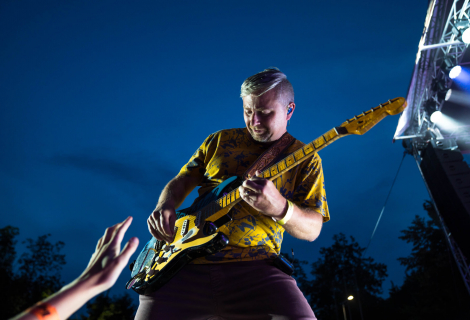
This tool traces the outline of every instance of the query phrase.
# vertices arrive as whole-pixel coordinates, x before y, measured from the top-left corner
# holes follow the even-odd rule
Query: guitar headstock
[[[389,115],[395,115],[401,113],[406,107],[406,100],[402,97],[392,99],[376,107],[362,113],[363,114],[358,115],[351,119],[347,119],[340,127],[337,127],[341,133],[350,134],[362,135],[368,131],[379,122],[384,118]]]

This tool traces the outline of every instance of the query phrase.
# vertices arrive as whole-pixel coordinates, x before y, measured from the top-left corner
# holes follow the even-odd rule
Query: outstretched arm
[[[123,269],[127,264],[130,258],[135,251],[139,242],[137,238],[132,237],[121,252],[121,243],[125,233],[132,222],[132,217],[128,217],[126,220],[111,227],[107,228],[103,237],[99,239],[96,249],[86,269],[76,280],[65,286],[59,291],[41,302],[38,306],[46,304],[50,305],[55,308],[60,319],[66,319],[76,311],[90,299],[113,286]],[[21,314],[10,320],[37,320],[38,318],[29,312],[31,308]]]

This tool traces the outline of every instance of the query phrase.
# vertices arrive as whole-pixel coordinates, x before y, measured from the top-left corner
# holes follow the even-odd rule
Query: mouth
[[[261,134],[265,132],[267,130],[260,128],[251,128],[253,132],[257,134]]]

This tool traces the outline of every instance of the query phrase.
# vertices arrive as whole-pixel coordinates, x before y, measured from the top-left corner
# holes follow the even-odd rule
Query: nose
[[[257,112],[253,112],[253,114],[251,116],[250,122],[252,126],[255,126],[261,123],[260,122],[259,116]]]

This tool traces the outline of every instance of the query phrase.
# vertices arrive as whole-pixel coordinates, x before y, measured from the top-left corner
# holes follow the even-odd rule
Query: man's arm
[[[287,212],[288,206],[287,201],[280,193],[272,182],[266,179],[258,177],[253,177],[252,179],[244,181],[242,185],[239,189],[241,197],[251,206],[265,215],[273,218],[277,221],[282,219]],[[288,233],[297,238],[310,241],[314,241],[319,236],[323,222],[323,218],[320,213],[308,208],[300,208],[294,204],[293,213],[290,219],[283,226]]]
[[[160,195],[159,200],[155,209],[149,217],[147,221],[149,231],[157,240],[164,241],[171,243],[174,237],[174,228],[176,217],[175,209],[178,208],[193,189],[200,184],[202,178],[198,178],[189,176],[175,176],[165,187]]]

